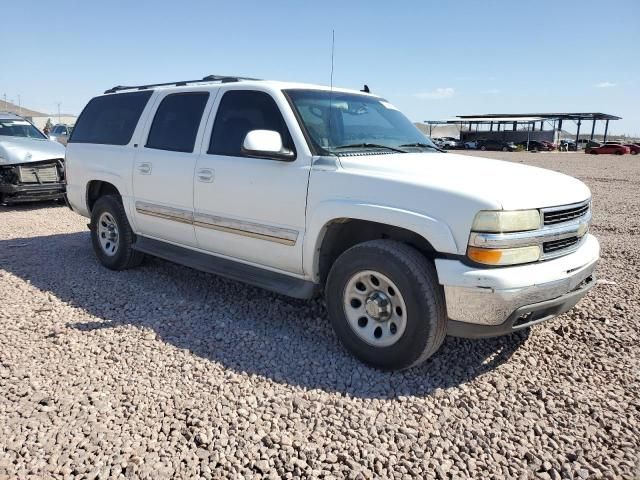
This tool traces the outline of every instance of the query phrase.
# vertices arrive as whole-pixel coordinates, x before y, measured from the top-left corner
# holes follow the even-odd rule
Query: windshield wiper
[[[443,150],[437,147],[438,146],[431,145],[424,143],[411,143],[407,144],[403,144],[399,146],[402,147],[414,147],[427,148],[441,152],[445,152],[445,150]]]
[[[356,143],[358,144],[353,144],[338,146],[332,148],[333,150],[346,149],[364,148],[379,149],[384,149],[396,152],[403,153],[407,153],[406,151],[398,148],[390,147],[385,145],[370,143]]]

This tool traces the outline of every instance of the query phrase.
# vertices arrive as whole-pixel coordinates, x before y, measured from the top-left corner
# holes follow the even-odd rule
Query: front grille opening
[[[546,254],[556,252],[564,249],[569,248],[577,244],[580,238],[576,237],[571,237],[565,239],[546,242],[543,243],[543,252]]]
[[[544,225],[552,225],[572,220],[580,217],[587,214],[589,210],[589,203],[574,207],[558,210],[544,212]]]
[[[26,165],[21,165],[19,168],[19,178],[22,183],[35,183],[39,184],[46,183],[57,183],[60,179],[57,164],[37,165],[32,166]]]

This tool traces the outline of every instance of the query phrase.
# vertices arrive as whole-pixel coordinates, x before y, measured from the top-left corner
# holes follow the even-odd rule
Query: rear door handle
[[[149,162],[142,162],[137,165],[138,171],[142,174],[150,174],[152,170],[152,164]]]
[[[206,168],[202,168],[197,170],[196,175],[197,179],[201,182],[209,183],[213,182],[214,178],[214,171],[211,169]]]

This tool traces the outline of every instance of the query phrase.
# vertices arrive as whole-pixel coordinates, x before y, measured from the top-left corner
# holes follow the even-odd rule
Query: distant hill
[[[0,100],[0,111],[12,113],[23,116],[28,117],[37,117],[52,116],[49,114],[40,112],[16,105],[10,102],[5,102],[4,100]]]

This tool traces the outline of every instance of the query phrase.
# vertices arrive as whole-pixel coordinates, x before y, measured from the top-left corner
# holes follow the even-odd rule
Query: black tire
[[[505,152],[509,151],[509,148],[508,147],[504,147],[503,146],[502,151]]]
[[[405,244],[390,240],[375,240],[359,244],[345,251],[333,264],[326,283],[325,296],[329,314],[334,330],[345,347],[363,362],[385,370],[405,369],[420,364],[436,352],[445,338],[447,319],[443,288],[439,285],[435,268],[431,262],[415,249]],[[345,313],[348,283],[356,274],[370,270],[376,271],[389,278],[397,286],[406,308],[406,317],[404,330],[395,343],[388,346],[375,346],[368,343],[356,334]]]
[[[597,155],[598,153],[597,151],[593,150],[592,149],[589,153],[593,155]]]
[[[135,236],[130,226],[120,197],[115,195],[106,195],[99,198],[92,209],[90,226],[93,249],[101,264],[112,270],[124,270],[138,266],[144,260],[144,254],[133,249],[132,246],[135,241]],[[99,223],[101,216],[106,213],[111,217],[117,227],[118,236],[116,244],[116,248],[112,255],[107,254],[103,248],[99,236]]]
[[[486,149],[486,146],[481,146],[480,149],[482,151],[486,151],[487,147]]]
[[[623,155],[624,153],[624,152],[619,150],[614,154],[619,155]]]
[[[631,155],[637,155],[638,153],[636,150],[632,150],[631,153]]]

